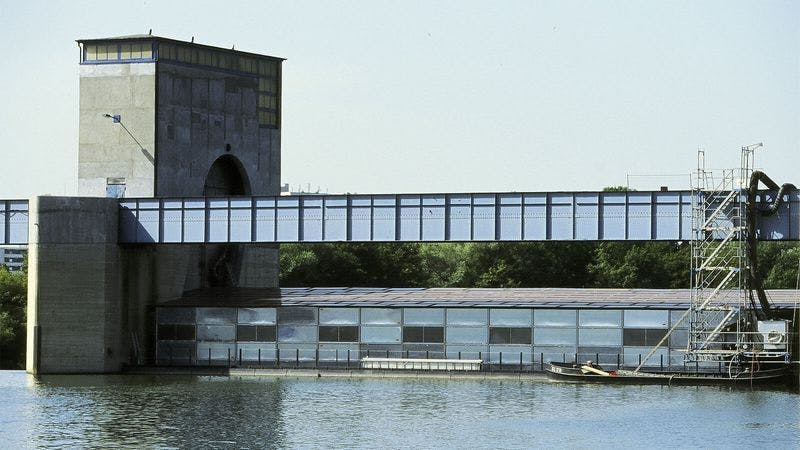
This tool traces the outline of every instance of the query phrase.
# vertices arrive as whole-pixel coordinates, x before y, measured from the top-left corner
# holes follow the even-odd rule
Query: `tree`
[[[316,243],[314,244],[290,244],[281,246],[280,263],[281,267],[280,278],[281,285],[288,286],[366,286],[411,287],[425,286],[429,280],[422,260],[420,243],[385,243],[381,244],[343,243]]]
[[[774,247],[778,247],[777,251],[771,248],[769,252],[764,252],[759,256],[759,260],[766,262],[759,265],[762,273],[766,273],[763,284],[765,288],[774,289],[793,289],[797,288],[798,272],[800,269],[800,246],[793,244],[779,243],[783,245],[777,246],[772,243]]]
[[[593,260],[589,265],[589,272],[593,274],[596,287],[617,288],[685,288],[689,286],[690,264],[690,255],[689,246],[668,242],[605,242],[598,245]]]
[[[0,266],[0,369],[24,369],[25,357],[26,333],[26,308],[27,286],[27,276],[24,271],[16,272],[11,272],[4,266]]]

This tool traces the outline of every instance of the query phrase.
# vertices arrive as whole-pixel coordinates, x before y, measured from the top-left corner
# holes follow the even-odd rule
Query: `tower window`
[[[83,63],[98,63],[124,61],[128,62],[149,61],[153,61],[153,46],[152,42],[122,42],[124,43],[91,44],[85,44],[83,51]]]

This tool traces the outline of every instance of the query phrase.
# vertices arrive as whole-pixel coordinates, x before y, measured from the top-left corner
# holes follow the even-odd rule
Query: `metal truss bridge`
[[[123,199],[119,201],[119,243],[124,244],[347,242],[420,242],[517,241],[600,241],[691,240],[692,192],[681,191],[495,193],[350,195],[311,195],[266,197]],[[757,233],[760,240],[800,240],[800,194],[796,191],[788,194],[779,212],[773,216],[760,218]],[[26,245],[28,237],[28,202],[23,200],[0,200],[0,245]],[[760,201],[769,201],[775,195],[765,191],[759,195]]]

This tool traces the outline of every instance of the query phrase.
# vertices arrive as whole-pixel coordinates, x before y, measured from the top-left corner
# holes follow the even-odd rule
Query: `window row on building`
[[[626,346],[651,347],[658,345],[679,348],[686,346],[687,330],[681,326],[668,340],[662,341],[671,322],[675,320],[683,311],[629,309],[609,310],[516,309],[500,308],[350,308],[285,307],[274,308],[159,308],[158,340],[163,341],[191,341],[211,343],[294,343],[298,344],[343,343],[374,345],[436,344],[445,345],[493,345],[607,348]]]
[[[338,325],[434,325],[520,327],[661,328],[668,328],[684,311],[678,311],[647,309],[607,309],[521,308],[467,308],[463,307],[441,308],[409,307],[322,307],[288,306],[275,308],[195,307],[160,307],[158,314],[159,323],[204,324]]]
[[[296,342],[313,343],[317,342],[382,343],[416,343],[439,344],[449,343],[468,344],[548,345],[567,346],[583,345],[606,346],[644,346],[669,345],[673,347],[685,345],[686,333],[682,331],[674,334],[669,342],[661,342],[666,334],[667,329],[593,329],[501,327],[488,327],[488,338],[486,330],[475,327],[455,327],[409,326],[397,327],[345,326],[327,326],[309,327],[262,325],[162,325],[158,329],[158,340],[178,340],[212,342]]]
[[[190,45],[178,45],[169,43],[149,41],[120,42],[88,43],[83,45],[82,63],[92,63],[108,61],[169,60],[188,64],[204,66],[245,73],[258,76],[263,82],[259,90],[273,92],[277,90],[274,83],[279,77],[279,60],[267,57],[260,58],[253,56],[238,54],[234,52],[213,49]]]
[[[205,66],[257,75],[265,80],[278,78],[279,62],[272,58],[260,58],[232,53],[231,52],[187,45],[160,43],[158,47],[158,60],[170,60],[189,64]]]
[[[121,43],[87,44],[83,46],[83,62],[89,62],[139,61],[146,60],[153,60],[153,42],[123,42]]]

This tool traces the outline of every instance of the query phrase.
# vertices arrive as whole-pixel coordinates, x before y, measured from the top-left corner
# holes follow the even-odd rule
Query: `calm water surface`
[[[600,446],[730,448],[800,448],[800,396],[789,392],[732,390],[712,387],[608,386],[557,384],[542,382],[356,379],[352,380],[146,376],[58,376],[36,380],[22,372],[0,372],[0,448],[41,447],[273,448],[434,447],[500,448],[561,447],[596,448]]]

